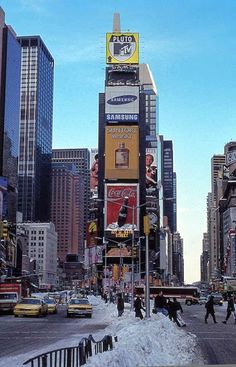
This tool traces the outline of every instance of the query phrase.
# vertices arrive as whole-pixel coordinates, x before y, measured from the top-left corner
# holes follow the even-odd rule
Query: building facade
[[[83,200],[82,204],[84,209],[82,218],[83,220],[83,230],[79,229],[79,256],[80,260],[84,253],[84,242],[86,239],[86,227],[89,215],[89,209],[90,187],[90,154],[89,149],[85,148],[77,148],[73,149],[52,149],[52,163],[70,163],[75,165],[77,172],[82,180],[84,189],[83,194]]]
[[[21,65],[21,92],[20,115],[20,136],[19,159],[18,171],[19,179],[19,192],[18,209],[23,215],[23,221],[46,221],[50,220],[51,189],[51,173],[52,139],[53,103],[54,60],[42,40],[39,36],[32,36],[28,37],[17,37],[22,50]]]
[[[5,16],[3,11],[0,7],[0,175],[6,179],[7,183],[7,206],[4,219],[12,223],[16,223],[17,200],[18,174],[17,170],[18,158],[19,130],[20,98],[20,84],[21,62],[21,48],[17,40],[16,35],[12,28],[9,26],[5,25]]]
[[[74,254],[78,256],[80,253],[80,261],[83,261],[82,253],[83,255],[83,243],[80,238],[83,231],[84,219],[83,221],[84,207],[84,183],[83,178],[79,175],[75,165],[68,163],[54,163],[52,165],[52,196],[51,217],[58,235],[58,254],[59,262],[65,262],[68,254]]]
[[[36,264],[35,268],[39,279],[39,288],[49,288],[57,286],[57,235],[54,224],[50,222],[48,223],[28,223],[21,223],[20,226],[22,230],[23,228],[28,239],[28,249],[27,254],[31,261],[35,261]]]

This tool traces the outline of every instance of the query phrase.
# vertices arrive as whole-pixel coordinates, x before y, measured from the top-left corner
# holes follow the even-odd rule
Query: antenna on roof
[[[114,13],[113,22],[113,32],[120,32],[120,14],[118,13]]]

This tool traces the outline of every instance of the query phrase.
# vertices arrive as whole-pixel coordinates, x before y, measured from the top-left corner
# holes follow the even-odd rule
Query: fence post
[[[71,348],[68,348],[67,351],[67,367],[72,367],[71,362],[72,362],[71,355],[71,350],[72,352]]]
[[[47,367],[47,355],[46,354],[42,356],[42,367]]]

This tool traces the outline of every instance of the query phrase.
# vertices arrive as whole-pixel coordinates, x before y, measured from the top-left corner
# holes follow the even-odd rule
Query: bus
[[[200,296],[200,290],[198,287],[192,286],[150,286],[150,298],[153,299],[161,290],[166,298],[171,298],[175,297],[179,299],[184,299],[186,304],[188,305],[197,304]],[[140,296],[144,296],[145,292],[145,287],[143,286],[136,286],[135,289],[135,294]]]

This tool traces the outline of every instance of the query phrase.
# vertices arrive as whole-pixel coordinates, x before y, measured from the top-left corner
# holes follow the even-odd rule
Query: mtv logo
[[[132,45],[129,43],[124,43],[122,44],[118,43],[114,43],[114,55],[124,56],[125,55],[131,55],[132,51]]]

